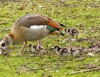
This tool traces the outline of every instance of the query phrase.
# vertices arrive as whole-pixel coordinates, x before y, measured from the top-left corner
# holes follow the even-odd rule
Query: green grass
[[[26,0],[28,1],[22,0],[18,2],[14,2],[9,0],[9,1],[0,2],[0,39],[4,37],[10,30],[3,30],[3,28],[11,28],[14,22],[22,16],[26,14],[42,14],[48,16],[65,25],[67,26],[62,28],[63,32],[65,28],[71,28],[75,27],[75,28],[79,29],[80,33],[79,37],[82,38],[84,38],[89,37],[89,33],[91,35],[91,39],[93,39],[95,43],[96,42],[100,41],[100,31],[96,29],[100,28],[100,1],[98,0],[64,0],[64,2],[61,2],[61,0]],[[50,50],[48,54],[39,56],[40,55],[30,56],[31,55],[27,52],[24,53],[26,54],[20,57],[14,56],[8,56],[0,55],[0,77],[100,77],[100,70],[98,71],[94,71],[83,73],[76,74],[70,75],[70,73],[80,70],[84,70],[88,68],[83,66],[92,64],[96,66],[100,66],[100,54],[95,57],[86,57],[84,60],[74,61],[78,58],[64,57],[60,57],[54,54],[55,53],[51,51]],[[77,46],[82,45],[83,47],[87,47],[91,44],[87,41],[79,42],[64,42],[62,41],[66,38],[64,37],[53,36],[49,36],[45,38],[44,37],[43,43],[45,47],[50,48],[54,45],[66,46],[70,44],[71,45]],[[8,52],[10,49],[11,53],[12,54],[17,54],[20,49],[22,45],[23,44],[15,44],[10,46]],[[92,27],[94,27],[94,32],[92,32],[88,29]],[[32,43],[37,44],[37,42],[29,42],[28,44]],[[27,47],[25,51],[29,50],[28,49]],[[84,30],[81,30],[81,28],[84,28]],[[71,37],[67,35],[66,35],[66,37]],[[48,42],[48,46],[46,45]],[[57,41],[58,39],[59,41],[59,42]],[[24,67],[25,65],[25,69]]]

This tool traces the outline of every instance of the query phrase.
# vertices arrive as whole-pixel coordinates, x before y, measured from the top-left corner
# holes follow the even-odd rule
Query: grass
[[[65,25],[67,26],[65,27],[63,27],[63,32],[65,28],[71,28],[75,27],[75,28],[79,29],[80,33],[79,37],[82,38],[90,37],[89,34],[91,35],[91,39],[95,41],[93,42],[100,42],[100,30],[98,30],[100,27],[100,1],[98,0],[28,0],[26,1],[22,0],[18,2],[13,2],[15,1],[7,0],[9,1],[0,2],[0,12],[1,10],[0,17],[0,38],[3,38],[6,34],[7,33],[11,31],[9,30],[4,30],[4,28],[10,28],[17,19],[26,14],[42,14],[48,16]],[[0,77],[100,77],[100,70],[98,71],[94,71],[83,73],[76,74],[70,75],[69,73],[75,72],[75,71],[87,69],[87,66],[85,65],[91,65],[100,66],[100,56],[98,55],[95,57],[87,57],[83,60],[76,61],[77,59],[78,58],[66,57],[60,57],[56,55],[51,51],[50,50],[48,54],[39,56],[40,55],[29,56],[31,55],[27,52],[24,53],[26,54],[20,57],[14,56],[8,56],[0,55]],[[91,44],[90,43],[89,41],[77,42],[64,42],[62,41],[66,38],[64,37],[53,36],[49,36],[45,38],[44,37],[43,43],[45,47],[50,48],[54,45],[66,46],[70,44],[71,45],[77,46],[81,45],[86,48],[87,47]],[[17,53],[20,49],[22,45],[23,44],[15,44],[10,46],[8,52],[10,49],[11,53],[12,54],[17,54]],[[93,27],[94,31],[92,32],[88,29],[91,28]],[[28,44],[32,43],[37,44],[37,42],[29,42]],[[66,37],[70,37],[71,36],[66,35]],[[27,47],[25,51],[29,50],[28,49]],[[83,30],[80,28],[84,28],[84,30]],[[46,45],[48,42],[48,46]],[[57,41],[58,39],[59,41],[59,42]]]

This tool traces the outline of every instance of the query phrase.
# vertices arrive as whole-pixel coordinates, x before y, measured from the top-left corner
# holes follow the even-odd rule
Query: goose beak
[[[0,54],[2,54],[4,50],[1,48],[0,49]]]

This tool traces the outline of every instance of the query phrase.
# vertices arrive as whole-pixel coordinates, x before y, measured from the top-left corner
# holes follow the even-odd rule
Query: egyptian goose
[[[28,53],[29,51],[32,55],[34,51],[35,53],[37,50],[37,45],[35,45],[29,44],[29,46]]]
[[[36,52],[37,51],[39,55],[41,55],[47,52],[47,50],[41,45],[34,45],[30,44],[29,47],[29,52],[32,54]]]
[[[21,55],[22,55],[24,48],[26,47],[27,41],[34,41],[39,40],[39,44],[41,44],[41,39],[51,34],[52,35],[62,35],[64,34],[60,31],[61,29],[61,25],[54,20],[46,16],[45,16],[38,14],[33,15],[35,14],[28,14],[24,16],[17,20],[14,24],[11,29],[11,32],[6,35],[0,43],[0,50],[1,54],[6,48],[8,48],[9,45],[13,43],[21,43],[23,42],[24,44],[22,48],[21,49],[18,54]]]
[[[75,35],[78,40],[78,37],[79,33],[78,29],[74,28],[70,28],[72,29],[65,29],[65,32],[70,34],[74,39]]]
[[[79,51],[76,47],[72,46],[69,48],[69,50],[70,56],[74,57],[78,56],[79,52]]]
[[[53,46],[55,47],[51,50],[54,50],[57,55],[64,56],[68,56],[69,54],[68,49],[64,47],[63,48],[59,46]]]

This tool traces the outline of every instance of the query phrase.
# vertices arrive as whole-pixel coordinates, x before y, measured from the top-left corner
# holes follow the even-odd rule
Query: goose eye
[[[3,43],[1,45],[2,47],[6,47],[4,46],[7,44]]]
[[[33,44],[29,44],[29,47],[33,46],[31,45]]]

